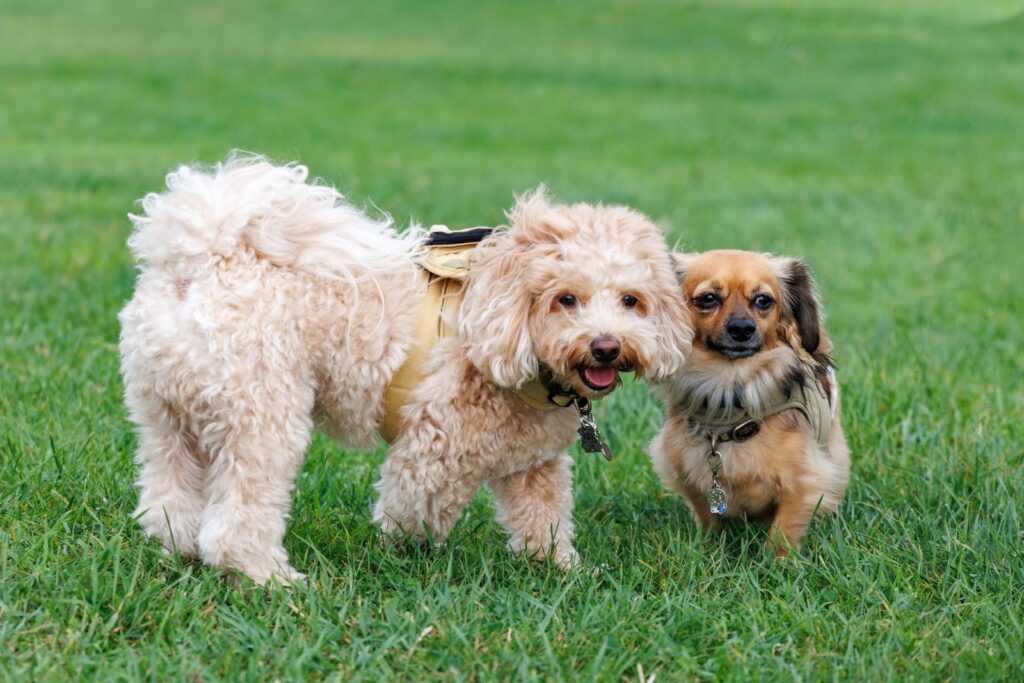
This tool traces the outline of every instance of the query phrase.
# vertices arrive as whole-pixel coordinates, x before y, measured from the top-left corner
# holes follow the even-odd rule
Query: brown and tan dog
[[[783,556],[790,546],[798,548],[814,513],[836,511],[849,479],[849,452],[839,419],[839,393],[833,369],[832,345],[822,325],[812,275],[802,261],[743,251],[723,250],[675,256],[695,333],[690,361],[666,384],[667,420],[649,449],[655,468],[668,488],[683,495],[702,529],[720,529],[724,518],[744,517],[771,523],[770,546]]]

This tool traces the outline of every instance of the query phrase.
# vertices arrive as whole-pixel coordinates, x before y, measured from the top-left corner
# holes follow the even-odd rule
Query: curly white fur
[[[183,167],[168,176],[168,192],[146,196],[130,245],[141,266],[134,297],[120,314],[122,364],[128,408],[139,432],[139,521],[168,548],[220,567],[235,567],[257,581],[297,579],[282,545],[293,483],[316,423],[347,445],[368,446],[376,442],[384,391],[408,351],[421,292],[417,270],[418,230],[399,237],[387,220],[373,222],[329,187],[309,183],[302,165],[275,166],[261,158],[237,158],[207,171]],[[522,199],[507,229],[481,244],[453,336],[439,342],[428,359],[425,378],[402,411],[402,429],[383,466],[374,518],[386,531],[443,540],[481,484],[490,486],[513,546],[566,567],[573,565],[570,461],[565,452],[576,436],[573,410],[532,410],[511,391],[547,365],[560,381],[593,398],[606,394],[585,385],[578,369],[593,361],[587,346],[596,335],[614,335],[623,345],[618,367],[660,379],[680,369],[691,339],[662,235],[643,216],[620,207],[554,206],[539,192]],[[572,311],[556,305],[560,295],[570,290],[580,301]],[[641,305],[622,306],[625,291],[640,298]]]

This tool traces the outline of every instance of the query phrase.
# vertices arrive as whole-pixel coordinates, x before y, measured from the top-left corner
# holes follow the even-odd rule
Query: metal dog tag
[[[709,438],[711,447],[707,459],[712,475],[711,487],[708,492],[707,499],[711,513],[720,517],[727,511],[727,497],[725,491],[721,488],[718,475],[723,463],[722,455],[717,448],[720,438],[720,434],[710,434]]]
[[[715,515],[721,516],[726,512],[727,506],[727,498],[724,490],[715,482],[708,492],[707,496],[710,512]]]
[[[585,452],[596,453],[601,453],[607,461],[611,461],[613,456],[611,450],[603,440],[595,419],[592,414],[590,403],[585,399],[577,399],[576,404],[580,419],[580,425],[578,429],[581,447]]]

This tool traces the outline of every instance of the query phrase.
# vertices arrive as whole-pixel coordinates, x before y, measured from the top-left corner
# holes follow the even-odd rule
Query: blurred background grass
[[[427,676],[615,679],[657,672],[659,678],[1021,678],[1022,624],[1022,301],[1016,290],[1024,264],[1024,19],[1020,2],[753,2],[374,2],[60,2],[7,0],[0,9],[0,635],[0,671],[6,678],[253,678]],[[588,568],[572,577],[557,576],[505,554],[486,496],[476,502],[447,547],[429,553],[378,548],[367,513],[380,452],[348,455],[320,437],[300,481],[288,545],[312,581],[296,592],[240,590],[203,568],[159,553],[131,522],[134,441],[121,404],[115,316],[133,287],[125,213],[177,163],[217,161],[234,147],[301,161],[363,206],[377,205],[399,219],[462,226],[499,223],[514,194],[544,181],[560,199],[630,203],[657,219],[684,248],[739,247],[805,256],[817,273],[837,350],[855,473],[842,518],[817,525],[800,560],[774,564],[759,551],[764,532],[739,528],[710,545],[699,540],[680,500],[662,494],[643,452],[661,417],[646,387],[630,385],[599,407],[619,457],[609,466],[581,455],[577,473],[579,547]]]

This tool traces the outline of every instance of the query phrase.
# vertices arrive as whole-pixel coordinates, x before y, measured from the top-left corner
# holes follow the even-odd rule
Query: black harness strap
[[[424,243],[428,246],[444,246],[477,243],[489,236],[494,232],[494,228],[474,228],[470,229],[450,232],[444,232],[440,231],[428,233]]]

